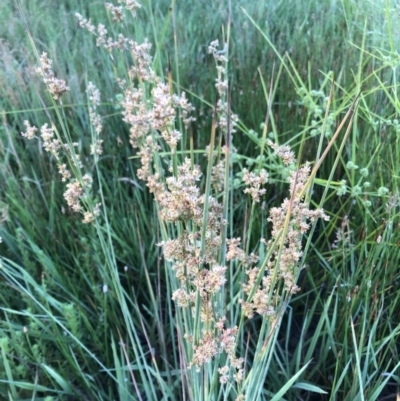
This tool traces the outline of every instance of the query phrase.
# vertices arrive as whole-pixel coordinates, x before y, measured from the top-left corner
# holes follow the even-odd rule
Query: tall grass
[[[398,76],[398,19],[394,2],[325,1],[237,2],[233,3],[200,1],[192,5],[178,1],[147,3],[119,27],[101,5],[71,0],[55,7],[53,2],[2,3],[0,91],[1,127],[0,222],[1,251],[0,396],[5,399],[170,400],[266,399],[270,400],[395,400],[399,385],[398,366],[399,205],[398,190],[400,163],[397,84]],[[177,106],[175,126],[167,117],[149,132],[159,148],[138,138],[142,158],[130,146],[130,125],[120,119],[128,97],[113,80],[117,76],[128,80],[127,87],[143,88],[143,101],[148,110],[156,109],[157,99],[152,90],[161,83],[126,74],[135,58],[128,54],[96,48],[96,37],[77,29],[76,11],[96,24],[103,22],[112,36],[120,32],[141,44],[147,36],[153,45],[151,70],[168,86],[163,99],[170,106],[172,93],[182,96],[183,90],[195,107],[195,119],[186,129]],[[74,213],[65,201],[66,182],[62,182],[55,156],[43,150],[43,139],[28,141],[20,135],[25,120],[38,127],[51,122],[57,139],[69,147],[60,156],[84,191],[77,200],[83,211],[94,214],[91,224],[82,224],[83,214]],[[304,249],[283,277],[288,235],[298,228],[295,217],[304,194],[304,208],[323,209],[331,220],[315,222],[297,238],[296,250]],[[56,77],[65,79],[70,89],[60,101],[52,99],[36,70],[42,50],[48,52]],[[285,163],[268,144],[269,139],[279,145],[289,144],[296,153],[297,164]],[[175,127],[183,135],[175,152],[159,137],[164,123],[167,135]],[[196,274],[183,271],[183,280],[176,277],[177,262],[188,265],[188,255],[200,255]],[[215,54],[227,73],[228,87],[216,88]],[[101,91],[101,102],[97,107],[86,90],[91,80]],[[175,291],[180,288],[192,295],[187,307],[178,307]],[[266,312],[258,302],[253,318],[244,316],[246,303],[251,307],[261,294]],[[286,198],[290,200],[279,221],[267,220]],[[161,189],[149,194],[148,178],[158,172]],[[89,111],[102,115],[103,128],[98,137]],[[102,138],[104,153],[92,155],[89,148]],[[247,293],[245,286],[251,267],[259,269]],[[306,161],[312,162],[310,179],[301,177]],[[174,204],[187,196],[190,191],[192,206]],[[209,42],[218,38],[221,46],[208,53]],[[167,251],[172,239],[182,254]],[[213,270],[220,280],[209,289]],[[198,164],[202,178],[190,177]],[[92,176],[92,187],[85,185],[84,174]],[[260,287],[263,278],[272,280],[268,287]],[[100,215],[93,213],[98,202],[102,205]],[[228,240],[241,237],[240,247]],[[228,376],[226,385],[219,381],[225,372]],[[143,164],[144,153],[153,161]],[[217,266],[227,267],[224,277]],[[228,363],[229,371],[217,371]],[[79,169],[77,154],[85,167]],[[146,166],[149,174],[137,173]],[[302,290],[293,291],[295,282]]]

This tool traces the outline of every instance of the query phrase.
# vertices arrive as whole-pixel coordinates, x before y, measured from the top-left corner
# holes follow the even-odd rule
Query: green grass
[[[171,2],[162,0],[144,2],[136,20],[128,19],[121,31],[140,43],[147,37],[153,45],[154,70],[179,93],[184,90],[195,107],[196,122],[183,135],[181,151],[172,158],[166,146],[157,153],[157,169],[166,169],[172,159],[175,173],[185,154],[202,167],[201,191],[216,196],[228,221],[223,238],[241,237],[244,249],[260,256],[260,267],[273,248],[260,246],[259,237],[270,239],[269,210],[290,195],[287,184],[288,170],[265,143],[267,138],[292,147],[300,164],[310,161],[314,167],[327,147],[331,147],[311,182],[306,197],[312,208],[322,207],[331,220],[317,222],[302,238],[304,253],[297,282],[302,291],[292,296],[284,292],[275,306],[281,311],[275,325],[260,316],[245,320],[238,304],[246,274],[241,263],[226,261],[224,245],[218,257],[228,268],[224,292],[215,296],[216,308],[227,313],[228,328],[238,324],[237,356],[246,356],[246,379],[242,386],[221,387],[216,369],[226,362],[222,353],[200,371],[185,368],[194,352],[183,338],[186,329],[201,337],[199,311],[193,320],[189,311],[177,307],[171,297],[178,284],[170,262],[164,260],[160,241],[179,236],[186,224],[173,225],[160,220],[160,211],[145,183],[136,176],[141,163],[129,143],[129,126],[122,121],[115,76],[127,78],[127,60],[97,48],[94,36],[76,28],[75,12],[107,25],[109,32],[120,30],[109,20],[102,4],[73,0],[57,3],[44,0],[0,3],[0,109],[2,121],[0,128],[0,310],[0,400],[178,400],[235,400],[237,387],[243,390],[247,400],[395,400],[400,387],[399,366],[400,249],[399,220],[400,138],[398,86],[400,57],[397,53],[399,18],[395,1],[332,1],[225,1]],[[52,119],[63,142],[77,142],[85,171],[95,178],[88,208],[98,201],[103,203],[101,219],[85,226],[62,199],[66,184],[61,182],[54,159],[38,143],[21,137],[24,119],[39,127]],[[229,104],[240,120],[232,142],[237,151],[224,169],[225,190],[218,194],[210,183],[212,161],[203,156],[211,139],[215,141],[214,163],[222,158],[220,151],[225,139],[213,123],[213,106],[216,100],[214,59],[207,52],[208,43],[217,38],[222,42],[229,36]],[[104,119],[104,152],[96,163],[89,151],[92,135],[85,90],[89,80],[101,89],[102,103],[98,110]],[[53,101],[35,71],[41,51],[49,53],[57,77],[66,79],[70,87],[61,104]],[[270,176],[261,205],[252,204],[241,180],[242,169],[266,169]],[[201,228],[201,249],[205,249],[205,220]],[[336,130],[348,112],[348,118],[342,129]]]

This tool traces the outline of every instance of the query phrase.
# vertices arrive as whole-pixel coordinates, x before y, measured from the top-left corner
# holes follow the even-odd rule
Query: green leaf
[[[302,368],[285,384],[278,393],[274,394],[276,395],[270,400],[273,401],[277,401],[281,400],[282,396],[291,388],[294,383],[301,375],[306,369],[311,361],[310,361]]]
[[[65,392],[70,394],[74,392],[73,391],[70,386],[68,382],[62,377],[52,368],[51,367],[44,364],[42,364],[42,366],[47,372],[60,386]]]
[[[327,392],[316,386],[308,383],[302,382],[301,382],[293,385],[292,388],[297,388],[312,392],[322,394],[328,394]]]

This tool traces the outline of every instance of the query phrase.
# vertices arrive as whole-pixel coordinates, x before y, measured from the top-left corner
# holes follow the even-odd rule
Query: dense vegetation
[[[12,0],[0,3],[0,239],[0,399],[9,400],[349,400],[397,400],[399,390],[400,276],[400,125],[398,88],[400,10],[392,0],[334,0],[186,1],[148,0],[133,12],[123,9],[123,22],[112,21],[116,11],[100,3],[77,0]],[[110,38],[131,38],[107,52],[97,27],[103,22]],[[70,90],[54,93],[54,78],[65,80]],[[53,63],[47,71],[43,51]],[[152,48],[140,47],[147,37]],[[89,17],[97,35],[90,34]]]

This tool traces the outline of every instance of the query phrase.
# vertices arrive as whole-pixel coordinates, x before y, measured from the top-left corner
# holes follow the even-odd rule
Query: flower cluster
[[[278,282],[282,282],[284,291],[291,294],[295,293],[300,290],[296,284],[297,275],[300,269],[299,263],[302,256],[302,236],[310,229],[310,225],[318,218],[329,220],[322,209],[310,210],[304,198],[305,190],[310,173],[310,165],[307,163],[296,170],[290,172],[289,180],[291,197],[284,200],[280,207],[271,208],[268,220],[272,225],[271,239],[267,242],[263,239],[262,242],[268,247],[275,245],[271,253],[271,258],[266,262],[265,270],[258,267],[253,267],[257,262],[256,257],[248,260],[244,251],[239,248],[240,239],[232,239],[227,241],[228,245],[227,260],[238,260],[246,267],[247,283],[243,284],[243,291],[247,296],[247,300],[240,300],[244,314],[250,318],[256,313],[269,317],[272,321],[276,316],[276,312],[273,306],[273,297],[279,297],[276,286]],[[278,146],[271,143],[275,153],[281,157],[286,166],[296,162],[294,154],[288,146]],[[259,194],[260,177],[255,176],[245,171],[246,180],[255,193],[250,192],[256,201]],[[264,176],[263,181],[268,178]]]
[[[191,104],[187,101],[185,93],[180,96],[170,94],[168,86],[157,79],[151,93],[153,101],[150,105],[146,98],[144,91],[139,88],[126,88],[121,105],[123,109],[123,120],[131,126],[130,131],[130,142],[133,147],[139,147],[140,142],[143,143],[144,139],[152,133],[158,132],[164,140],[169,146],[173,153],[181,137],[181,133],[175,129],[175,124],[177,115],[176,108],[182,109],[181,116],[185,125],[189,124],[194,119],[189,116],[194,109]],[[142,71],[137,70],[138,74]]]
[[[89,32],[97,37],[96,42],[96,46],[105,48],[110,54],[115,49],[121,50],[125,50],[126,48],[127,39],[121,34],[118,35],[118,39],[114,40],[106,35],[109,33],[103,24],[98,24],[97,28],[92,24],[90,19],[85,19],[80,13],[75,13],[75,17],[77,18],[79,27],[85,29]]]
[[[71,177],[71,173],[70,172],[67,168],[66,164],[58,164],[58,166],[59,172],[62,177],[62,182],[68,181]]]
[[[52,127],[48,127],[47,123],[42,126],[40,130],[41,132],[41,137],[43,140],[43,146],[45,150],[46,151],[53,154],[57,160],[58,158],[59,160],[59,156],[58,152],[62,146],[59,140],[60,139],[54,139],[54,128]]]
[[[222,226],[226,224],[222,215],[222,206],[211,196],[208,200],[208,212],[204,237],[204,247],[202,247],[201,229],[204,217],[205,196],[201,194],[197,184],[201,176],[200,168],[196,165],[192,167],[190,159],[186,159],[182,165],[178,167],[177,176],[166,177],[166,188],[158,182],[157,177],[153,177],[150,187],[160,208],[161,218],[165,221],[174,223],[181,222],[187,227],[178,238],[165,241],[159,244],[163,249],[165,259],[172,262],[172,267],[180,284],[179,288],[173,292],[173,298],[179,307],[189,307],[194,311],[196,299],[200,296],[200,312],[201,320],[207,328],[203,330],[198,342],[191,340],[193,347],[193,358],[190,364],[199,370],[201,366],[223,351],[227,353],[231,366],[237,370],[236,375],[238,382],[243,377],[242,360],[235,357],[235,344],[237,328],[224,329],[223,318],[218,320],[213,308],[213,295],[221,291],[226,281],[225,275],[227,267],[218,264],[218,253],[222,246],[220,234]],[[221,372],[221,382],[225,382],[226,376],[226,368]]]
[[[105,8],[110,12],[112,16],[112,20],[116,22],[122,22],[124,19],[123,9],[122,6],[116,6],[111,3],[105,3]]]
[[[212,156],[217,155],[217,160],[212,168],[211,177],[211,183],[216,193],[218,194],[222,193],[224,188],[225,182],[225,176],[227,165],[227,156],[230,160],[229,159],[229,163],[234,163],[236,158],[232,157],[230,158],[230,155],[234,155],[238,150],[232,145],[229,147],[225,145],[220,148],[219,151],[214,151]],[[209,146],[207,146],[205,155],[208,159],[210,156],[210,151]]]
[[[99,202],[94,206],[93,211],[85,211],[84,214],[84,219],[81,221],[85,224],[88,224],[93,222],[94,221],[96,217],[100,215],[100,211],[101,203]]]
[[[55,101],[56,100],[60,99],[65,92],[69,91],[69,87],[66,84],[65,80],[56,78],[53,71],[51,66],[52,64],[52,60],[48,58],[47,53],[43,52],[40,58],[40,62],[41,66],[37,70],[38,74],[42,76],[44,82],[48,87],[49,92]]]
[[[89,223],[93,221],[95,217],[99,215],[100,211],[100,203],[96,204],[92,211],[83,211],[82,199],[91,189],[92,183],[92,179],[88,174],[83,175],[82,180],[72,180],[72,173],[67,169],[67,164],[61,162],[62,155],[60,155],[60,150],[69,158],[69,164],[80,170],[83,166],[79,156],[74,152],[73,148],[78,145],[77,143],[65,144],[60,141],[59,137],[55,138],[56,129],[52,126],[50,128],[46,122],[40,129],[40,136],[42,140],[42,146],[46,152],[50,153],[56,158],[59,173],[60,173],[62,182],[68,182],[64,194],[64,198],[72,211],[84,214],[83,223]],[[90,117],[95,128],[96,132],[101,130],[101,121],[95,113],[95,109],[99,102],[99,93],[90,82],[88,90],[89,98],[92,103],[90,113]],[[29,121],[23,121],[27,132],[21,132],[22,136],[30,140],[37,138],[35,134],[38,130],[36,127],[30,125]],[[44,71],[48,71],[47,66]]]
[[[227,261],[236,260],[240,261],[242,265],[246,268],[256,264],[259,260],[259,257],[253,253],[249,255],[244,251],[240,248],[241,238],[233,238],[226,241],[227,245],[227,250],[226,259]]]
[[[310,228],[310,223],[314,223],[316,219],[321,218],[329,221],[329,217],[324,213],[322,209],[310,210],[304,199],[304,189],[310,174],[310,165],[307,163],[296,171],[292,171],[289,178],[291,199],[286,198],[280,207],[271,208],[269,220],[272,224],[272,237],[277,239],[280,235],[279,246],[274,253],[274,259],[268,263],[268,267],[272,268],[277,262],[279,271],[278,276],[283,279],[284,283],[285,289],[291,293],[296,293],[299,289],[295,283],[297,272],[299,268],[298,263],[303,255],[301,241],[302,237]]]
[[[141,5],[135,0],[118,0],[118,3],[124,3],[125,8],[130,11],[131,11],[133,17],[136,17],[136,11],[141,8]]]
[[[238,116],[230,112],[228,102],[226,101],[228,92],[228,83],[226,65],[228,60],[226,56],[227,52],[227,44],[225,44],[224,49],[218,51],[219,41],[217,40],[211,42],[208,48],[208,53],[212,54],[217,64],[217,75],[215,86],[219,96],[216,107],[216,110],[219,117],[218,126],[223,132],[227,133],[229,124],[229,134],[236,132],[236,128],[238,121]]]
[[[283,163],[287,166],[294,164],[296,161],[294,152],[291,149],[288,145],[283,145],[279,146],[272,142],[272,141],[268,140],[267,144],[274,150],[275,155],[276,155],[281,158]]]
[[[262,168],[258,175],[254,173],[250,172],[245,168],[243,170],[243,180],[248,187],[244,191],[244,193],[249,193],[255,203],[260,201],[260,197],[266,193],[266,190],[260,187],[268,182],[268,173]]]
[[[238,330],[238,327],[228,328],[224,328],[225,318],[220,318],[215,327],[216,335],[214,331],[205,330],[198,344],[193,344],[194,355],[192,360],[190,366],[195,366],[198,371],[200,371],[200,367],[208,362],[222,352],[226,352],[228,357],[230,366],[226,365],[218,369],[220,376],[220,384],[228,384],[230,367],[234,368],[236,372],[233,376],[235,381],[239,383],[243,380],[244,375],[244,371],[243,367],[244,359],[235,357],[236,338]],[[189,341],[193,343],[193,339],[188,338]]]
[[[26,128],[26,132],[21,132],[21,135],[29,140],[34,139],[36,136],[37,128],[33,126],[31,126],[29,121],[25,120],[23,124],[24,124]]]
[[[129,39],[128,43],[130,51],[134,59],[134,64],[129,70],[129,74],[132,79],[136,77],[140,80],[147,82],[154,82],[156,75],[152,67],[152,58],[150,54],[150,51],[152,47],[151,42],[150,44],[146,38],[143,43],[139,44],[133,40]]]
[[[225,285],[227,267],[218,263],[221,247],[221,230],[225,224],[222,205],[212,196],[206,197],[201,192],[198,184],[202,175],[199,166],[193,165],[190,159],[185,159],[182,164],[169,168],[170,175],[166,177],[155,162],[155,156],[160,149],[159,140],[168,145],[173,154],[181,137],[181,133],[175,128],[178,115],[186,128],[194,120],[190,113],[194,110],[183,92],[180,96],[171,93],[170,87],[157,77],[151,67],[150,45],[147,41],[140,45],[130,40],[128,41],[134,60],[134,66],[129,71],[132,83],[139,82],[138,87],[122,85],[125,94],[121,103],[123,120],[130,125],[130,144],[138,150],[141,166],[137,171],[138,177],[144,181],[157,202],[161,219],[168,223],[183,225],[179,236],[165,240],[159,244],[163,249],[165,259],[170,261],[179,284],[173,293],[173,299],[179,307],[198,310],[203,329],[200,336],[195,340],[186,332],[186,337],[193,346],[193,358],[190,364],[197,369],[223,351],[227,353],[230,364],[236,371],[234,378],[239,381],[243,378],[242,360],[235,357],[235,345],[237,328],[224,328],[219,312],[215,312],[215,298]],[[142,83],[147,83],[151,89],[146,91]],[[225,381],[226,373],[225,368],[221,374]],[[206,209],[207,219],[204,215]]]
[[[91,154],[96,155],[101,155],[103,151],[102,146],[103,140],[98,137],[101,132],[103,127],[102,124],[102,120],[100,116],[97,112],[97,108],[100,103],[100,92],[95,86],[92,82],[88,82],[87,92],[90,103],[89,104],[89,117],[95,133],[95,137],[94,141],[91,146]]]
[[[80,183],[76,181],[72,182],[71,182],[66,185],[67,189],[64,194],[64,197],[67,202],[68,206],[75,212],[80,212],[81,210],[80,198],[83,196],[83,189]]]

